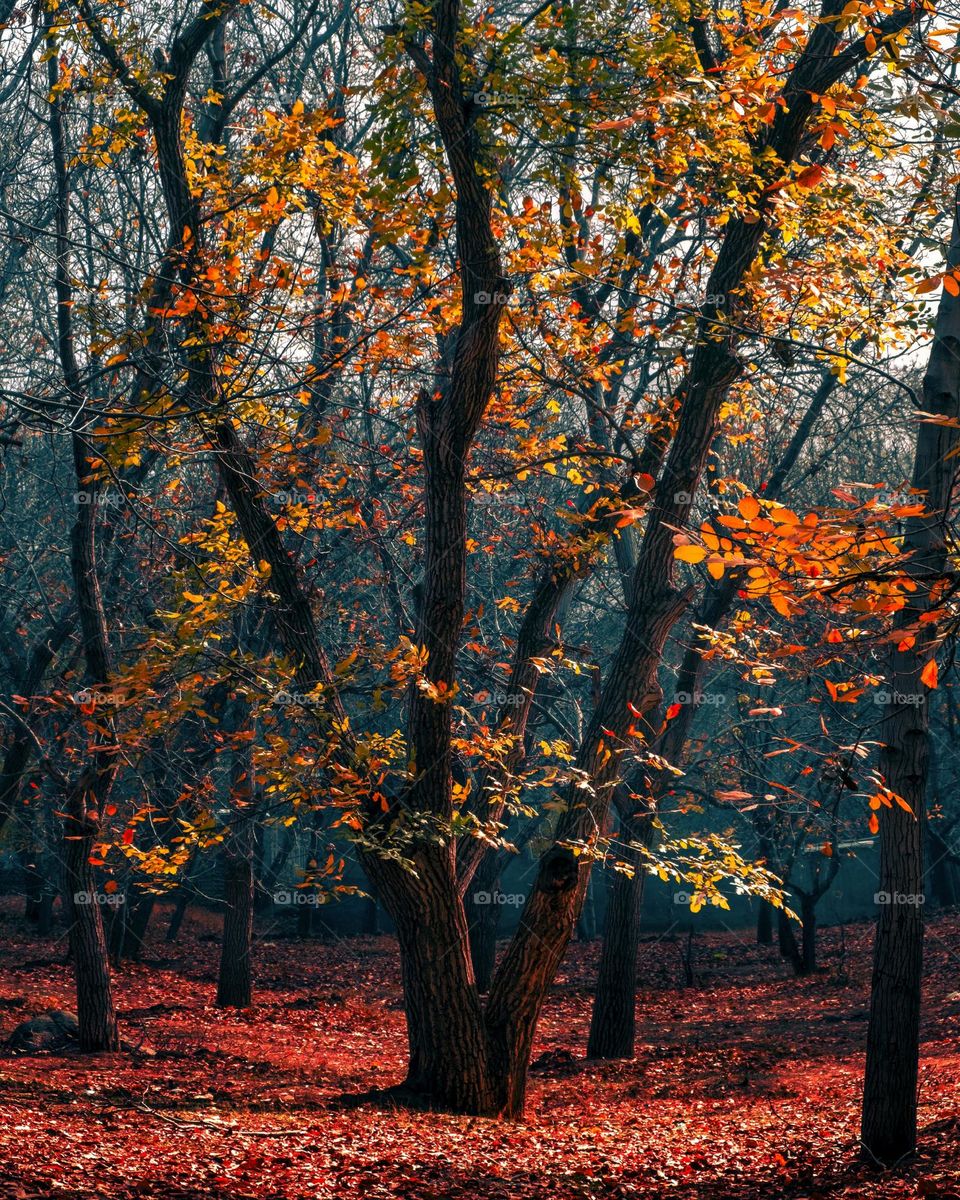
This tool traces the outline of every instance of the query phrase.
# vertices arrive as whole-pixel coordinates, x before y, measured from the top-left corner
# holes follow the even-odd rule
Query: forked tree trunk
[[[459,893],[453,844],[436,845],[452,816],[450,708],[465,607],[466,533],[465,462],[496,380],[500,320],[507,290],[491,225],[491,191],[477,164],[483,153],[459,56],[463,15],[458,0],[438,0],[432,7],[428,44],[412,38],[406,45],[427,82],[456,193],[456,230],[463,312],[460,328],[450,337],[451,354],[417,403],[417,418],[425,471],[425,588],[417,640],[428,649],[424,688],[412,692],[410,710],[411,779],[403,801],[430,833],[414,846],[415,878],[370,854],[366,857],[384,903],[398,928],[410,1047],[409,1084],[441,1106],[472,1113],[522,1114],[527,1066],[540,1008],[579,917],[589,873],[589,856],[577,856],[564,841],[588,845],[604,823],[631,719],[628,704],[646,713],[661,699],[656,676],[666,639],[688,599],[673,591],[673,529],[684,526],[718,426],[720,406],[740,367],[735,357],[740,288],[766,232],[769,200],[752,220],[731,219],[707,288],[713,299],[702,308],[695,348],[680,403],[680,421],[649,521],[637,569],[626,630],[576,765],[595,786],[590,799],[561,813],[557,843],[543,858],[516,936],[495,975],[486,1014],[481,1009],[470,961],[467,925]],[[271,586],[276,588],[275,624],[285,650],[298,665],[298,687],[334,683],[317,636],[308,596],[258,494],[250,459],[228,419],[214,429],[215,454],[243,535],[271,566]],[[829,0],[784,88],[783,102],[755,148],[770,164],[770,184],[793,160],[819,96],[868,54],[862,38],[841,50],[836,18],[843,4]],[[161,102],[127,83],[154,123],[176,249],[184,226],[201,235],[177,146],[179,106],[166,99],[185,87],[186,74],[175,64]],[[214,367],[199,353],[195,373],[197,396],[212,406],[217,398]],[[919,5],[879,20],[874,36],[879,39],[917,20]],[[340,730],[338,693],[331,685],[327,702]],[[194,23],[177,45],[203,45]],[[367,834],[377,834],[373,816]]]
[[[924,877],[923,860],[929,736],[927,687],[920,678],[936,651],[935,622],[920,621],[939,607],[938,593],[946,564],[947,535],[960,437],[957,428],[925,421],[918,428],[912,484],[925,501],[925,513],[908,520],[903,544],[904,570],[915,586],[896,622],[898,630],[910,630],[913,636],[893,644],[888,681],[891,697],[883,724],[879,770],[888,788],[903,800],[878,811],[880,844],[879,909],[875,946],[861,1132],[864,1157],[890,1163],[912,1153],[916,1147],[920,1009],[922,968]],[[960,300],[944,289],[940,298],[930,356],[923,382],[923,410],[955,423],[960,412]],[[946,270],[960,268],[960,195],[958,190]]]

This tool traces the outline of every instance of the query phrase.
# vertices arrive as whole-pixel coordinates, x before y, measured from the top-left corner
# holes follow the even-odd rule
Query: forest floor
[[[342,1098],[400,1081],[406,1041],[396,952],[390,938],[297,942],[274,928],[256,946],[257,1004],[250,1010],[223,1013],[212,1006],[217,952],[216,917],[200,914],[189,919],[177,945],[162,942],[162,918],[141,962],[116,973],[115,989],[126,1039],[152,1051],[85,1058],[75,1055],[0,1058],[0,1198],[294,1200],[470,1197],[474,1200],[669,1197],[702,1200],[735,1198],[908,1197],[960,1200],[960,916],[940,916],[929,923],[920,1100],[921,1151],[915,1162],[890,1173],[857,1163],[858,1106],[866,1026],[872,927],[862,923],[822,934],[823,972],[802,981],[789,977],[773,948],[757,948],[749,933],[697,934],[692,953],[693,986],[685,984],[685,940],[665,937],[643,943],[636,1061],[595,1064],[583,1059],[598,945],[574,945],[546,1007],[535,1052],[525,1120],[513,1123],[417,1112],[367,1102],[352,1108]],[[0,1038],[22,1020],[49,1007],[72,1009],[70,971],[63,963],[63,940],[37,941],[7,903],[0,905]]]

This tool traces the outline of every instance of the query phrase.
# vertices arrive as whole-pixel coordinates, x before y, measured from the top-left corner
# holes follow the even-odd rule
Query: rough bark
[[[115,749],[109,720],[97,719],[91,735],[90,763],[67,793],[63,819],[65,896],[69,926],[69,944],[76,982],[80,1050],[93,1052],[119,1049],[119,1037],[101,908],[90,856],[101,825],[101,807],[109,796],[116,771]],[[88,503],[79,503],[72,533],[70,565],[82,639],[86,685],[99,688],[109,684],[110,670],[106,619],[98,573],[96,536],[98,481],[91,476],[88,460],[91,452],[82,433],[75,429],[71,440],[77,491],[86,494]],[[84,400],[82,377],[76,357],[72,317],[73,297],[69,266],[69,209],[70,187],[63,113],[57,87],[59,80],[59,59],[52,46],[48,61],[49,113],[52,153],[57,192],[55,285],[57,300],[57,347],[66,389],[80,416]],[[52,18],[47,16],[47,33],[52,39]]]
[[[929,692],[919,676],[936,651],[935,621],[920,621],[936,609],[947,561],[948,528],[960,434],[956,427],[925,422],[918,427],[912,485],[925,499],[925,512],[908,520],[903,545],[905,573],[915,585],[897,619],[897,629],[915,631],[915,643],[893,642],[887,683],[891,696],[883,724],[879,769],[888,787],[905,801],[879,810],[879,909],[875,946],[861,1132],[865,1157],[893,1163],[915,1150],[923,932],[925,806],[929,760]],[[940,299],[929,360],[923,382],[923,410],[955,422],[960,414],[960,300],[944,290]],[[960,195],[958,191],[946,269],[960,267]]]

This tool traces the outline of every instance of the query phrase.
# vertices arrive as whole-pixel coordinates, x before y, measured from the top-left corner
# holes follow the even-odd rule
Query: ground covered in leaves
[[[930,922],[921,1087],[922,1152],[916,1162],[893,1173],[858,1165],[856,1146],[872,930],[863,924],[823,933],[823,972],[806,980],[790,979],[773,949],[755,947],[749,934],[697,934],[686,971],[687,939],[671,934],[643,943],[636,1061],[597,1065],[583,1059],[597,946],[575,945],[553,991],[541,1024],[524,1122],[504,1123],[343,1101],[401,1080],[405,1037],[396,952],[390,938],[297,942],[282,927],[264,930],[256,947],[257,999],[253,1010],[225,1014],[212,1006],[217,950],[216,918],[202,914],[189,920],[180,941],[171,947],[155,934],[141,963],[118,972],[115,987],[126,1039],[142,1050],[86,1059],[72,1055],[0,1058],[0,1197],[11,1198],[293,1200],[465,1197],[500,1200],[673,1196],[701,1200],[743,1197],[927,1197],[960,1200],[960,917],[946,915]],[[73,1006],[62,940],[36,941],[9,906],[0,911],[0,1037],[34,1012]]]

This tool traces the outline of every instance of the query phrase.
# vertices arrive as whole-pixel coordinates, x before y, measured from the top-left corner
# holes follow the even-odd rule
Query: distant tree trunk
[[[190,903],[191,897],[184,886],[177,897],[165,936],[165,941],[172,944],[177,941],[187,909]]]
[[[758,945],[773,945],[773,906],[760,899],[758,908],[756,937]]]
[[[224,920],[216,1002],[218,1007],[232,1007],[247,1008],[252,1004],[252,973],[251,954],[253,934],[254,888],[253,865],[253,850],[251,829],[238,830],[225,849],[224,860]]]
[[[816,939],[817,935],[816,910],[818,897],[811,895],[802,895],[801,901],[802,939],[801,947],[800,974],[813,974],[816,970]]]
[[[117,948],[116,955],[118,959],[135,961],[139,959],[142,952],[147,930],[155,907],[156,897],[149,894],[138,894],[134,891],[134,903],[130,906],[128,897],[128,909]]]
[[[478,991],[483,994],[489,991],[496,960],[497,935],[501,916],[501,905],[495,902],[500,889],[500,855],[492,848],[481,862],[468,889],[465,900],[469,928],[471,957]]]
[[[375,896],[370,895],[364,902],[362,925],[362,932],[364,936],[378,936],[380,932],[380,911],[379,904]]]
[[[230,792],[231,827],[224,843],[224,916],[216,1002],[218,1007],[248,1008],[252,1002],[252,956],[254,912],[255,792],[252,749],[253,719],[248,702],[237,696],[227,708],[225,726],[231,733],[241,735],[233,753]],[[237,646],[243,647],[245,642],[242,616],[236,620]]]
[[[796,974],[802,974],[803,966],[802,956],[791,921],[783,909],[777,909],[777,922],[778,944],[781,956],[790,964]]]
[[[878,811],[880,847],[879,888],[880,902],[875,945],[861,1131],[865,1158],[895,1163],[916,1149],[920,1010],[923,953],[924,837],[929,741],[929,666],[936,651],[936,622],[926,619],[940,607],[939,594],[947,561],[948,529],[960,439],[956,424],[960,411],[960,300],[944,289],[940,297],[929,361],[922,385],[924,411],[946,419],[944,425],[925,421],[918,425],[912,486],[924,500],[924,513],[908,519],[903,543],[904,572],[915,584],[895,622],[897,630],[909,630],[913,636],[892,644],[888,682],[891,699],[883,722],[879,770],[887,788],[902,800]],[[960,189],[954,196],[953,227],[946,265],[948,272],[960,267]]]
[[[592,873],[591,875],[576,927],[576,935],[578,940],[582,942],[589,942],[595,940],[597,936],[597,926],[595,902],[595,890]]]
[[[304,868],[304,886],[294,891],[298,903],[297,914],[297,937],[308,938],[312,936],[317,925],[316,914],[318,893],[315,882],[320,850],[320,830],[318,826],[320,814],[314,812],[308,834],[308,844],[306,860]]]
[[[957,892],[956,869],[950,855],[950,848],[941,835],[934,822],[927,823],[928,854],[930,862],[930,886],[932,898],[940,908],[950,908],[957,904]]]
[[[280,844],[269,864],[263,871],[256,893],[256,907],[265,911],[272,909],[273,903],[273,896],[277,883],[296,840],[293,829],[288,827],[283,829]]]
[[[38,854],[25,852],[20,854],[25,899],[24,918],[29,923],[34,924],[38,923],[44,880],[38,864]]]

